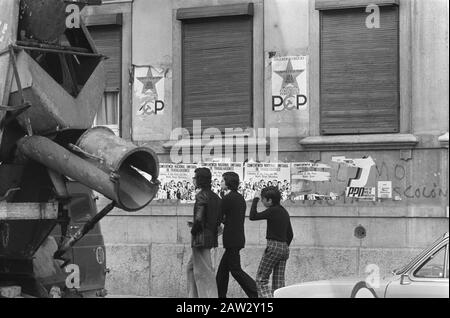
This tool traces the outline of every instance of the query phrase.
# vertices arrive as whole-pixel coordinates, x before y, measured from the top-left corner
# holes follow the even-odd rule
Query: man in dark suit
[[[242,195],[237,192],[239,184],[239,176],[233,172],[226,172],[223,176],[221,187],[226,193],[222,200],[222,222],[224,223],[223,238],[223,244],[225,251],[221,260],[216,277],[219,298],[226,298],[228,288],[229,276],[230,271],[232,275],[242,288],[249,298],[257,298],[256,282],[246,273],[242,270],[240,262],[240,251],[245,245],[245,238],[244,227],[246,203]]]

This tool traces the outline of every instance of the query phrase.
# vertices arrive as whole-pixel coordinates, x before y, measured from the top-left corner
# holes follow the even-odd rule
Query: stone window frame
[[[172,11],[172,24],[173,70],[173,96],[172,100],[173,110],[172,123],[174,128],[182,127],[182,82],[181,78],[182,70],[182,22],[176,18],[178,9],[183,9],[201,7],[252,3],[254,8],[253,23],[253,128],[264,128],[264,8],[263,6],[264,0],[258,0],[246,1],[240,0],[224,1],[200,0],[190,1],[188,5],[185,0],[175,0]]]
[[[309,11],[310,67],[309,87],[310,97],[310,136],[302,139],[299,142],[303,149],[319,151],[323,150],[348,149],[409,149],[415,147],[418,142],[418,138],[411,134],[412,74],[412,58],[411,53],[413,13],[413,4],[408,0],[309,0]],[[320,15],[319,8],[328,9],[341,9],[367,6],[371,4],[385,5],[397,3],[399,7],[399,32],[400,106],[400,128],[399,133],[389,134],[347,135],[324,136],[320,134],[320,78]]]
[[[129,84],[132,70],[132,10],[133,0],[123,0],[119,1],[105,1],[99,6],[89,6],[85,8],[82,13],[84,19],[95,19],[96,15],[98,18],[98,23],[105,21],[108,23],[119,14],[121,15],[122,39],[122,62],[121,77],[120,102],[121,100],[119,119],[119,129],[121,137],[126,140],[131,140],[132,114],[132,102],[131,104],[132,95],[131,88]]]

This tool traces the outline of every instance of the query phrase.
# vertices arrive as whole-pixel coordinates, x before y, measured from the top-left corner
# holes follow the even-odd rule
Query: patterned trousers
[[[289,257],[289,248],[288,243],[271,240],[267,240],[267,248],[266,248],[262,258],[257,272],[256,281],[257,289],[259,298],[273,298],[273,292],[277,289],[285,286],[285,274],[286,262]],[[269,280],[272,273],[272,288],[269,288]]]

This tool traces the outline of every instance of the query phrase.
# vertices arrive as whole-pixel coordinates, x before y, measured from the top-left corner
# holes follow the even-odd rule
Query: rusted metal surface
[[[86,129],[91,127],[101,101],[105,86],[105,73],[102,62],[97,66],[76,97],[73,96],[53,78],[35,61],[31,57],[28,53],[21,51],[17,58],[18,72],[21,79],[23,92],[25,99],[33,105],[17,118],[19,123],[25,129],[27,125],[26,118],[29,116],[32,130],[36,134],[44,134],[65,129]],[[16,105],[21,104],[20,94],[15,84],[13,85],[12,92],[10,96],[10,105]]]
[[[14,48],[17,49],[29,50],[34,51],[52,53],[64,54],[75,55],[91,57],[104,58],[106,58],[106,56],[100,54],[71,50],[55,48],[41,47],[32,46],[20,45],[15,45]]]
[[[5,53],[0,55],[0,105],[7,105],[8,101],[12,77],[12,70],[10,60],[9,45],[14,43],[17,37],[18,18],[19,10],[19,0],[11,0],[7,1],[0,1],[0,52]],[[0,123],[6,114],[6,112],[0,109]],[[2,134],[2,128],[0,128],[0,144],[1,146]]]
[[[19,165],[0,164],[0,201],[6,200],[9,196],[11,194],[19,189],[20,180],[21,180],[23,172],[23,166]]]
[[[24,37],[49,43],[54,43],[58,42],[61,35],[65,32],[67,25],[66,19],[68,15],[66,9],[68,5],[77,5],[80,11],[87,5],[97,5],[101,4],[101,0],[20,0],[20,22],[19,27],[20,31]]]
[[[14,76],[16,85],[18,90],[19,98],[20,96],[21,105],[26,105],[29,104],[25,102],[24,96],[21,83],[19,74],[18,73],[16,57],[13,49],[10,45],[10,50],[11,62],[13,69]],[[29,136],[30,134],[30,137],[33,133],[31,125],[29,116],[25,114],[24,118],[25,128]],[[15,112],[13,117],[16,117],[24,111],[20,110],[16,112]]]
[[[48,173],[51,180],[53,184],[58,199],[65,199],[69,198],[69,194],[67,188],[64,176],[58,173],[51,169],[48,169]]]
[[[0,201],[6,200],[13,192],[18,191],[21,189],[18,187],[14,188],[11,188],[7,189],[7,191],[3,194],[5,195],[0,195]]]
[[[61,174],[78,181],[90,188],[101,193],[107,197],[114,201],[118,201],[114,182],[110,180],[110,175],[85,160],[84,160],[45,137],[36,136],[24,137],[17,143],[21,153],[43,165]]]
[[[45,282],[45,288],[50,289],[55,281],[64,285],[64,278],[47,269],[54,269],[53,251],[59,251],[69,261],[79,265],[84,275],[80,292],[102,290],[105,282],[105,251],[103,239],[97,222],[115,207],[128,211],[140,210],[152,201],[158,190],[159,161],[156,155],[150,148],[137,146],[118,137],[108,128],[91,128],[102,99],[105,87],[105,73],[102,60],[106,58],[98,53],[86,27],[81,19],[79,28],[66,28],[66,6],[76,4],[81,9],[86,5],[100,5],[101,0],[0,0],[0,279],[20,275],[29,277],[29,281],[19,280],[21,286],[28,289],[33,295],[46,297],[48,291],[39,291],[32,288],[35,279]],[[96,191],[113,201],[98,214],[92,191]],[[84,188],[83,193],[73,192],[70,186],[73,182]],[[60,242],[60,247],[55,240],[48,244],[52,235]],[[62,244],[65,237],[71,238]],[[37,262],[31,258],[36,254]],[[38,265],[33,271],[32,264]]]
[[[112,130],[106,127],[99,126],[87,130],[78,140],[76,145],[88,153],[104,160],[104,163],[99,166],[106,170],[118,171],[125,164],[132,165],[141,170],[153,176],[153,179],[157,179],[159,175],[159,161],[156,155],[152,149],[143,146],[139,147],[134,144],[116,136]],[[129,157],[135,155],[132,159]]]
[[[34,39],[51,43],[58,41],[59,37],[63,34],[66,28],[66,14],[65,10],[67,5],[64,0],[20,0],[20,19],[19,28],[27,38]]]
[[[87,53],[92,53],[90,49],[85,48],[81,48],[70,46],[59,45],[43,43],[34,41],[16,41],[16,46],[23,47],[37,48],[48,49],[70,52]]]
[[[25,259],[31,257],[39,247],[42,242],[49,234],[56,224],[58,215],[58,208],[57,203],[7,203],[3,201],[0,204],[0,259],[5,258]]]
[[[69,237],[59,249],[55,252],[54,256],[56,259],[60,258],[71,248],[87,234],[93,227],[115,207],[115,203],[111,202],[106,206],[98,213],[86,222],[83,227],[82,227],[76,232]]]
[[[101,193],[118,204],[117,206],[127,211],[135,211],[141,209],[151,202],[158,190],[158,159],[151,149],[143,147],[138,147],[115,136],[113,132],[103,127],[89,130],[79,139],[77,146],[87,152],[102,160],[94,159],[90,156],[79,157],[45,137],[39,136],[33,136],[23,137],[18,143],[18,147],[21,153],[50,169],[77,181]],[[145,173],[152,176],[146,178]]]
[[[132,211],[141,209],[151,202],[158,190],[159,185],[157,179],[159,175],[159,161],[157,156],[149,147],[139,147],[116,136],[113,131],[105,127],[95,127],[86,131],[79,139],[76,146],[83,151],[81,154],[87,160],[106,172],[115,172],[118,176],[118,204],[126,210]]]
[[[0,220],[48,220],[57,219],[58,215],[58,206],[56,202],[42,203],[9,203],[2,201],[4,202],[0,202]]]
[[[56,218],[50,219],[46,219],[38,218],[34,219],[19,217],[21,218],[4,220],[0,219],[0,258],[9,258],[24,259],[31,258],[43,241],[50,233],[57,223]]]

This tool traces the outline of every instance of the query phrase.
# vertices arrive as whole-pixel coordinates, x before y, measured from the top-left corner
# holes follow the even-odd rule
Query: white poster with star
[[[164,69],[151,66],[135,66],[134,70],[133,99],[135,104],[133,108],[136,112],[137,116],[145,118],[154,116],[163,115],[165,110],[165,97],[164,95],[165,73]]]
[[[272,111],[276,112],[293,111],[306,111],[308,107],[307,84],[307,56],[284,56],[280,57],[274,57],[272,60]]]

